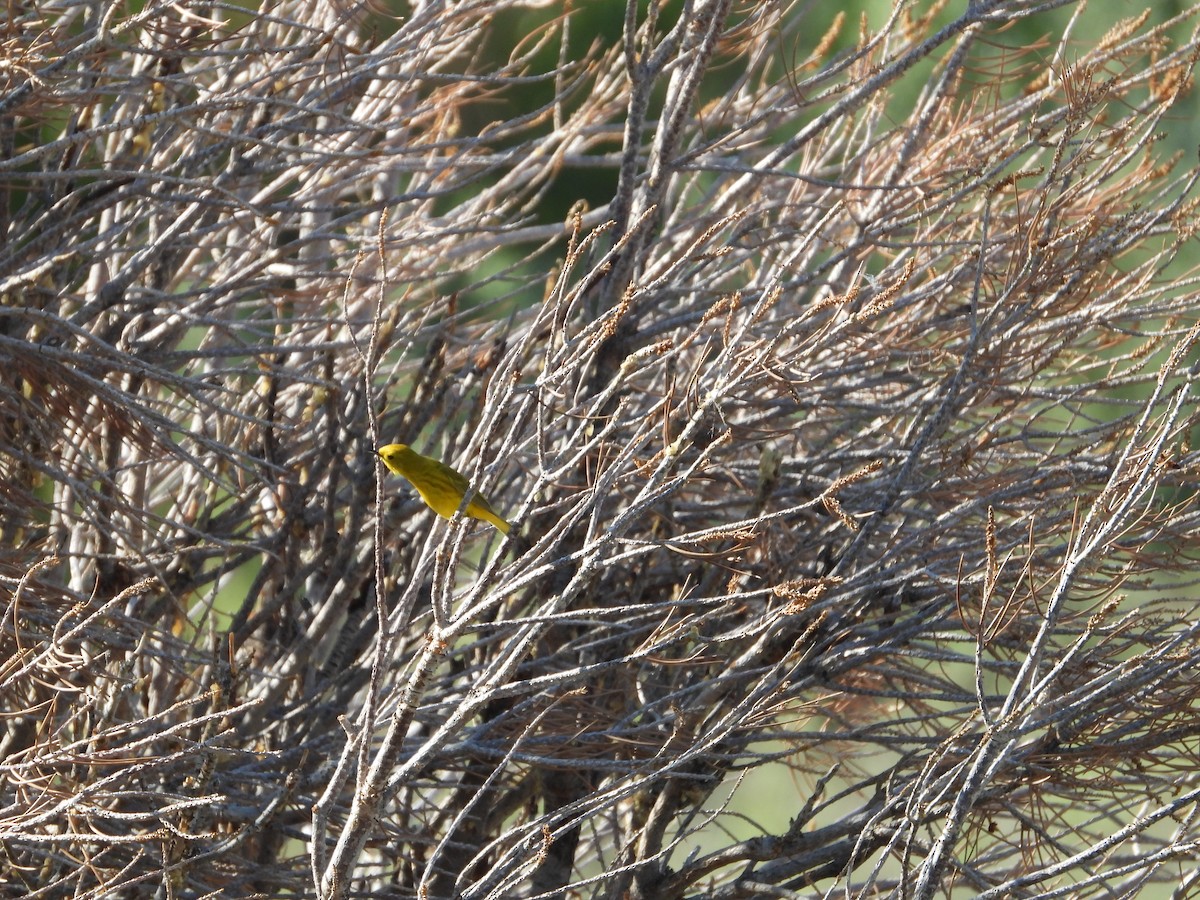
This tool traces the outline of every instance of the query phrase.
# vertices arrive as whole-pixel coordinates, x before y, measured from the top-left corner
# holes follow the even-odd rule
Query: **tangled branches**
[[[1158,149],[1200,50],[1177,22],[1124,21],[1093,45],[1022,46],[1020,28],[1048,29],[1039,3],[973,2],[959,18],[906,4],[860,33],[772,3],[630,4],[621,38],[579,40],[587,11],[477,2],[419,4],[397,19],[371,5],[282,2],[266,13],[195,3],[46,7],[5,32],[0,113],[3,242],[0,246],[0,490],[3,494],[0,708],[0,868],[18,896],[599,897],[938,896],[960,885],[986,898],[1065,889],[1081,897],[1195,880],[1196,789],[1178,776],[1195,768],[1197,627],[1190,555],[1195,536],[1196,275],[1182,256],[1195,231],[1195,177]],[[440,521],[376,463],[375,447],[400,440],[455,464],[516,526],[507,539],[468,520]]]

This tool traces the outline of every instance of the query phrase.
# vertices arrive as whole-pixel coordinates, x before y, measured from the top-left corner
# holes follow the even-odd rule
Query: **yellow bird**
[[[469,487],[467,479],[457,471],[436,459],[419,454],[404,444],[389,444],[379,449],[378,454],[390,471],[407,479],[416,489],[424,502],[436,513],[449,520],[459,508]],[[485,497],[478,492],[474,492],[464,511],[465,516],[490,523],[505,535],[510,532],[511,525],[496,512]]]

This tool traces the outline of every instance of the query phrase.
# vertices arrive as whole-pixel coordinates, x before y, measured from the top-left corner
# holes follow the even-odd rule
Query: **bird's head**
[[[402,469],[406,461],[411,458],[413,452],[408,445],[400,443],[393,443],[381,447],[377,452],[380,457],[389,469],[398,474],[402,474]]]

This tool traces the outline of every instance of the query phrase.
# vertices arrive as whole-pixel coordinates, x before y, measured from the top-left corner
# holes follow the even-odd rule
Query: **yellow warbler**
[[[389,444],[379,449],[378,453],[389,470],[407,479],[416,489],[424,502],[436,513],[449,520],[459,508],[469,487],[466,478],[454,469],[433,458],[421,455],[404,444]],[[511,526],[493,508],[482,494],[475,491],[464,512],[465,516],[490,523],[504,534],[508,534]]]

